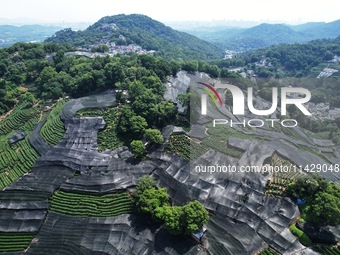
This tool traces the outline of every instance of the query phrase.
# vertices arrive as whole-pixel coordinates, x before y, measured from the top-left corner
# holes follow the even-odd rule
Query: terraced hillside
[[[340,154],[337,147],[329,147],[326,142],[309,138],[301,128],[292,129],[290,135],[265,127],[261,129],[223,127],[214,129],[204,117],[189,132],[173,132],[184,129],[172,127],[167,134],[165,143],[149,151],[146,160],[136,161],[127,147],[119,147],[112,150],[98,151],[98,132],[111,125],[115,127],[115,117],[105,119],[97,114],[111,113],[112,106],[116,106],[115,93],[111,92],[72,100],[50,114],[51,119],[46,122],[45,131],[37,129],[35,141],[41,140],[45,133],[47,139],[49,128],[58,127],[58,113],[65,127],[65,133],[55,146],[47,146],[32,168],[31,172],[6,187],[0,194],[0,232],[16,235],[21,247],[7,247],[7,249],[22,249],[22,254],[132,254],[197,254],[201,255],[214,254],[253,254],[260,251],[264,254],[272,254],[274,250],[284,254],[301,254],[312,251],[301,244],[298,239],[289,231],[289,227],[300,215],[298,208],[292,200],[282,197],[283,192],[269,196],[265,192],[266,182],[273,184],[268,192],[281,184],[285,185],[284,180],[297,177],[291,173],[284,175],[267,175],[260,173],[240,172],[241,166],[261,166],[269,160],[271,165],[282,165],[286,164],[305,165],[314,162],[327,163],[321,154],[331,162],[338,159]],[[173,205],[182,205],[190,201],[197,200],[213,214],[206,226],[209,230],[202,240],[203,249],[187,239],[173,237],[161,226],[145,216],[136,216],[128,191],[136,185],[140,177],[148,173],[156,179],[158,187],[166,187]],[[212,164],[235,166],[236,172],[197,172],[195,166]],[[327,146],[336,158],[332,158],[313,150],[301,150],[302,145],[308,148],[322,149]],[[219,115],[232,116],[228,110],[214,108],[208,117]],[[195,83],[196,79],[202,79],[203,75],[188,75],[183,82]],[[339,181],[337,173],[324,173],[324,177],[335,182]],[[93,111],[96,115],[88,116],[87,108],[98,110]],[[35,236],[25,251],[29,239]],[[198,146],[192,148],[192,141]],[[52,139],[50,145],[58,141]]]
[[[51,145],[55,145],[60,142],[60,141],[64,135],[65,131],[64,125],[61,120],[60,116],[63,106],[66,102],[64,101],[59,101],[53,108],[49,114],[49,115],[46,122],[42,127],[40,131],[41,135],[46,142]]]
[[[329,247],[323,246],[319,246],[315,249],[322,255],[339,255],[340,253],[340,247],[338,246]]]
[[[40,228],[40,224],[43,219],[48,207],[48,195],[44,192],[39,192],[14,190],[12,191],[0,191],[0,199],[1,203],[0,208],[0,252],[6,252],[23,251],[28,247]]]
[[[117,216],[121,214],[128,214],[132,213],[133,205],[131,197],[126,192],[110,194],[96,194],[74,193],[62,191],[56,191],[52,197],[50,203],[50,210],[60,213],[70,215],[78,215],[92,217],[110,217]]]
[[[12,183],[26,173],[30,171],[38,156],[38,154],[31,146],[28,141],[27,135],[29,135],[38,122],[40,113],[37,108],[32,108],[26,101],[18,104],[6,118],[0,121],[0,189],[1,189]],[[25,131],[26,137],[22,137],[24,138],[10,145],[8,138],[20,130]]]
[[[38,157],[38,153],[32,148],[27,139],[24,140],[12,145],[4,145],[0,150],[0,189],[4,188],[18,179],[23,175],[30,171],[33,165]],[[4,141],[3,144],[7,144]]]
[[[30,138],[40,119],[46,115],[42,110],[43,106],[37,105],[32,108],[32,104],[24,101],[18,103],[15,107],[4,119],[0,121],[0,190],[10,186],[23,176],[31,172],[34,165],[39,156],[39,154],[30,143]],[[23,192],[19,190],[0,192],[0,199],[1,201],[0,210],[4,210],[0,214],[0,252],[22,251],[26,249],[37,234],[40,224],[48,207],[48,193],[42,192],[36,193],[29,189]],[[25,132],[25,136],[16,141],[10,143],[8,139],[11,135],[16,133],[21,130]],[[18,225],[18,222],[31,222],[28,224]],[[11,219],[12,225],[4,224]],[[61,111],[62,105],[57,110]],[[24,205],[19,206],[22,202]]]
[[[18,130],[32,131],[33,129],[36,125],[39,119],[39,113],[37,109],[38,108],[33,108],[30,104],[26,102],[23,102],[18,104],[8,116],[0,122],[0,135],[3,136],[7,135],[12,132]]]
[[[123,138],[118,136],[116,129],[118,118],[120,111],[119,107],[109,107],[101,109],[85,109],[78,111],[76,116],[83,117],[91,117],[102,116],[106,123],[105,129],[100,131],[98,134],[98,150],[101,151],[108,149],[109,150],[113,150],[124,145]]]
[[[0,252],[12,252],[25,250],[28,247],[35,235],[34,233],[15,233],[17,232],[11,233],[5,232],[0,232]]]

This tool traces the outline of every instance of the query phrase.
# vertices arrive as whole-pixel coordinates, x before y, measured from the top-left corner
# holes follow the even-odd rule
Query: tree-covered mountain
[[[32,25],[19,26],[5,25],[0,25],[0,47],[7,47],[17,42],[41,42],[52,35],[57,31],[61,30],[61,27],[54,26]]]
[[[340,54],[340,36],[333,39],[322,39],[301,43],[275,45],[265,48],[242,53],[231,59],[220,60],[214,62],[221,68],[228,68],[243,67],[247,66],[247,68],[257,71],[265,70],[267,72],[254,72],[263,78],[265,78],[277,76],[277,78],[286,77],[307,77],[312,69],[322,63],[331,64],[335,65],[339,62],[338,57]]]
[[[334,38],[340,35],[340,20],[338,20],[331,22],[327,23],[323,22],[313,22],[307,23],[300,25],[295,26],[291,26],[291,28],[298,32],[303,33],[304,37],[310,40],[313,39],[330,38]]]
[[[248,29],[232,36],[226,39],[223,43],[221,42],[222,45],[227,48],[239,49],[246,50],[251,49],[264,48],[273,45],[284,43],[292,43],[305,41],[303,35],[297,32],[285,25],[281,24],[267,24],[265,23]]]
[[[114,42],[118,45],[123,45],[136,44],[147,50],[155,50],[157,55],[165,57],[169,59],[217,59],[223,57],[223,50],[220,48],[208,42],[204,41],[186,33],[177,31],[167,26],[146,16],[134,14],[132,15],[125,15],[108,16],[103,18],[85,30],[76,32],[69,29],[62,30],[46,40],[48,42],[65,43],[69,43],[74,46],[81,47],[108,42]]]
[[[333,39],[325,39],[315,40],[303,43],[287,44],[277,45],[240,54],[231,59],[226,59],[213,62],[221,69],[226,68],[241,72],[245,75],[268,79],[274,79],[279,80],[285,78],[297,78],[300,87],[310,88],[312,90],[319,92],[312,97],[312,102],[318,103],[322,102],[326,103],[330,103],[332,107],[340,107],[339,75],[340,69],[340,63],[339,59],[340,53],[340,36]],[[318,76],[323,73],[323,76]],[[289,86],[292,84],[285,84]]]
[[[285,43],[299,43],[306,42],[311,40],[327,38],[334,38],[340,35],[340,20],[329,22],[330,23],[320,22],[312,22],[294,26],[282,24],[268,24],[264,23],[247,29],[243,28],[227,28],[223,29],[220,27],[202,31],[196,30],[192,31],[188,30],[185,31],[189,33],[216,44],[226,49],[233,50],[239,50],[243,51],[248,50],[263,48],[274,45]]]

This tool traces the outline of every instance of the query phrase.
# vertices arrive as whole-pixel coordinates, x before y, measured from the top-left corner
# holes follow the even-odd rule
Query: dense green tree
[[[130,131],[134,137],[140,137],[144,132],[147,126],[147,122],[146,121],[143,117],[139,116],[133,116],[130,120]]]
[[[134,83],[133,87],[134,91],[132,92],[133,94],[140,90],[141,92],[135,97],[131,107],[135,113],[145,118],[149,124],[150,126],[155,125],[159,123],[157,123],[162,117],[163,112],[162,111],[164,107],[161,109],[159,108],[163,102],[161,97],[157,94],[153,93],[151,89],[146,89],[142,84],[141,86]],[[131,98],[130,91],[132,91],[131,86],[129,88],[129,98]]]
[[[142,212],[151,214],[155,219],[155,217],[157,208],[163,207],[169,204],[169,197],[167,193],[166,188],[158,188],[160,189],[155,188],[151,188],[144,191],[140,196],[138,204]]]
[[[70,75],[73,77],[84,75],[88,73],[89,72],[91,72],[92,68],[90,64],[90,62],[87,58],[83,58],[77,58],[74,62],[72,66],[69,71]]]
[[[118,133],[121,133],[122,135],[127,134],[130,132],[130,120],[135,114],[128,105],[126,105],[122,107],[120,112],[120,116],[118,120],[117,129]]]
[[[146,129],[144,134],[144,138],[149,142],[157,144],[163,143],[164,139],[161,133],[158,129]]]
[[[43,91],[45,92],[42,92],[41,96],[46,99],[57,99],[63,96],[63,85],[56,81],[52,81],[54,82],[44,84],[43,87]]]
[[[111,63],[111,59],[108,54],[107,56],[103,57],[99,56],[97,56],[92,60],[91,65],[92,69],[99,70],[105,69],[104,68],[107,64]]]
[[[272,72],[267,69],[269,68],[264,67],[260,66],[262,67],[257,68],[256,72],[258,76],[259,77],[264,78],[268,78],[273,76],[273,73]]]
[[[190,102],[190,98],[191,94],[190,93],[186,93],[184,94],[180,94],[177,96],[177,100],[184,106],[189,107]]]
[[[213,78],[218,78],[220,75],[220,70],[217,65],[212,65],[208,64],[210,65],[206,65],[203,71],[205,72]]]
[[[154,180],[151,175],[143,175],[139,180],[137,186],[136,185],[136,190],[134,194],[138,202],[140,196],[143,192],[147,190],[155,187],[156,185]]]
[[[64,92],[71,95],[76,94],[77,89],[77,85],[74,80],[67,72],[61,71],[55,76],[53,80],[61,84],[63,88],[63,92]]]
[[[109,63],[104,66],[104,71],[106,78],[106,82],[109,86],[113,87],[117,82],[123,82],[126,76],[125,73],[124,67],[119,63]]]
[[[177,113],[177,109],[175,105],[172,102],[168,101],[163,101],[155,105],[151,105],[151,107],[149,110],[150,114],[147,117],[148,122],[159,127],[161,127],[173,122],[176,118]]]
[[[27,92],[21,96],[21,98],[22,100],[27,102],[30,103],[32,104],[30,105],[34,105],[37,101],[37,100],[31,92]]]
[[[36,81],[36,83],[40,92],[43,93],[45,88],[48,88],[50,83],[58,74],[55,69],[55,68],[51,66],[46,66],[41,72],[39,76]]]
[[[2,77],[6,74],[8,66],[7,68],[7,66],[4,62],[0,62],[0,77]]]
[[[62,62],[66,59],[65,54],[65,52],[63,50],[59,49],[53,57],[54,64],[57,65]]]
[[[317,192],[326,190],[328,183],[326,180],[317,175],[311,175],[313,176],[297,178],[293,181],[289,183],[287,190],[288,193],[293,196],[297,198],[307,199],[311,198],[315,197],[314,196]]]
[[[171,74],[172,76],[176,76],[179,71],[181,70],[181,66],[180,63],[179,63],[175,61],[171,61],[169,64],[171,69]]]
[[[184,212],[183,207],[178,206],[174,206],[170,207],[171,206],[166,206],[161,209],[161,210],[160,214],[164,220],[165,224],[165,228],[172,234],[175,235],[179,235],[184,233],[185,226],[183,221],[184,219]]]
[[[151,73],[151,71],[146,69],[147,68],[137,66],[131,66],[127,68],[124,69],[126,76],[125,82],[130,82],[134,81],[139,80],[143,77],[145,76],[149,76]],[[132,63],[129,63],[125,64],[129,66]]]
[[[3,98],[6,94],[6,90],[4,88],[0,88],[0,98]]]
[[[185,225],[185,233],[187,234],[191,234],[199,231],[203,226],[209,219],[209,215],[207,211],[202,205],[201,203],[196,200],[192,202],[189,202],[187,205],[183,206],[183,214]]]
[[[240,78],[241,76],[236,72],[230,71],[226,68],[221,68],[220,75],[223,78]]]
[[[93,76],[92,72],[88,72],[79,76],[75,79],[77,91],[78,96],[86,95],[92,91],[95,91],[96,88],[95,79]]]
[[[130,144],[131,150],[134,155],[135,158],[142,158],[144,155],[146,151],[145,147],[142,141],[140,140],[133,140]]]
[[[146,120],[142,117],[137,115],[133,112],[129,106],[125,106],[123,107],[122,107],[120,116],[118,122],[117,127],[117,131],[121,134],[127,137],[133,138],[137,138],[138,139],[142,137],[146,128],[148,127]]]
[[[190,202],[183,206],[170,206],[169,201],[169,197],[165,188],[157,189],[151,176],[145,176],[141,178],[139,183],[136,188],[134,195],[137,206],[142,212],[150,214],[156,221],[164,222],[165,227],[171,234],[178,235],[182,234],[185,235],[189,235],[200,230],[209,218],[209,214],[199,201]]]
[[[103,44],[101,45],[96,46],[91,49],[91,52],[98,52],[102,53],[109,52],[109,47],[107,45]]]
[[[154,76],[146,76],[142,77],[141,81],[146,88],[151,90],[152,93],[158,95],[163,96],[164,92],[165,92],[166,88],[163,83],[158,77],[153,75]]]
[[[31,83],[36,81],[40,74],[43,69],[49,65],[49,63],[45,60],[29,60],[26,64],[26,76],[25,83]]]
[[[205,208],[203,207],[201,203],[196,200],[187,204],[183,206],[174,206],[172,207],[166,206],[161,209],[159,208],[157,212],[160,218],[160,215],[164,220],[166,229],[172,234],[177,235],[181,234],[188,235],[198,232],[209,219],[209,215]]]
[[[169,62],[162,58],[158,57],[157,58],[151,55],[141,55],[137,58],[140,60],[142,66],[148,69],[148,70],[152,70],[159,78],[160,80],[164,82],[167,76],[171,75],[174,70],[171,67],[169,63]]]
[[[307,203],[303,209],[303,213],[308,221],[312,222],[319,226],[330,224],[340,224],[340,186],[334,183],[329,182],[317,175],[312,175],[311,177],[299,178],[291,182],[288,187],[287,192],[292,196],[296,198],[300,198],[304,199]]]
[[[24,92],[15,84],[4,80],[0,80],[0,94],[1,98],[0,103],[0,114],[2,114],[6,112],[11,108],[17,103],[17,98],[23,94]]]
[[[20,69],[23,68],[17,65],[12,65],[10,66],[9,66],[5,75],[6,80],[10,81],[18,85],[22,85],[22,84],[25,79],[25,78],[23,70]]]
[[[182,69],[189,72],[194,72],[198,71],[198,62],[196,61],[189,61],[191,62],[186,62],[182,64]]]
[[[313,203],[308,204],[304,210],[304,212],[308,215],[308,219],[317,224],[318,225],[325,225],[330,224],[335,225],[340,224],[340,193],[336,194],[329,190],[324,191],[326,192],[319,192],[315,197]]]
[[[148,94],[152,92],[151,91],[147,91],[145,87],[141,81],[135,81],[130,83],[128,89],[129,99],[135,101],[137,97],[141,98],[138,100],[143,100],[143,95],[144,97]],[[154,96],[156,95],[150,94],[150,96]],[[147,98],[144,100],[148,100]]]
[[[96,90],[102,91],[105,87],[105,83],[106,79],[103,71],[101,70],[92,70],[91,73],[93,77],[95,86],[94,87],[95,91]]]

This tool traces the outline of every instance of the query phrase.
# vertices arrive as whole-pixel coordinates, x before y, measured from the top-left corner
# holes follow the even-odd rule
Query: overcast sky
[[[127,14],[136,13],[148,15],[152,18],[163,22],[170,21],[190,21],[194,20],[201,21],[224,20],[245,20],[260,21],[271,20],[294,23],[300,22],[319,21],[331,21],[340,19],[340,0],[334,0],[313,1],[299,0],[207,0],[203,1],[185,0],[99,0],[0,0],[0,18],[10,19],[25,18],[46,22],[94,22],[104,16],[123,13]]]

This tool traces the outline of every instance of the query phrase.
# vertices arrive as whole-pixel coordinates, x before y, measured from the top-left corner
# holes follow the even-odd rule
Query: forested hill
[[[250,28],[236,35],[229,38],[225,38],[221,43],[224,47],[234,49],[240,49],[247,50],[251,49],[264,48],[273,45],[284,43],[291,43],[307,41],[306,40],[303,35],[295,31],[291,28],[285,25],[281,24],[263,24]]]
[[[99,44],[105,42],[114,42],[118,45],[123,45],[136,44],[147,50],[155,50],[157,55],[162,56],[168,59],[184,60],[193,59],[218,59],[223,57],[223,50],[215,45],[183,32],[176,31],[169,27],[144,15],[124,15],[119,15],[104,17],[94,24],[85,30],[76,32],[69,29],[62,30],[46,40],[48,42],[65,43],[69,43],[74,46],[83,47],[95,44]]]
[[[254,51],[241,54],[231,59],[227,59],[213,62],[222,70],[226,68],[235,70],[246,76],[250,76],[269,79],[274,78],[278,81],[283,78],[295,78],[295,85],[313,90],[313,96],[311,101],[315,103],[329,103],[333,107],[340,108],[340,92],[339,87],[340,75],[340,36],[333,39],[321,39],[299,44],[284,44],[272,46],[264,49],[259,49]],[[287,81],[291,79],[284,79]],[[289,86],[293,84],[289,83]]]
[[[277,45],[244,53],[233,58],[219,61],[218,66],[228,68],[243,67],[247,66],[247,68],[254,70],[257,75],[263,78],[274,77],[278,78],[283,77],[304,77],[309,75],[313,68],[323,63],[327,66],[331,65],[333,62],[332,66],[337,65],[340,54],[340,36],[333,39],[326,39],[316,40],[304,43],[286,44]]]

